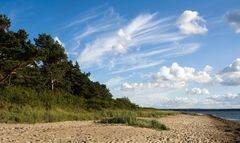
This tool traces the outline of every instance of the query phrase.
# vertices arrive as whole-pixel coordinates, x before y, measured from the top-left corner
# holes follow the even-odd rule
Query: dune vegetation
[[[106,118],[99,121],[99,123],[108,124],[123,124],[127,125],[140,127],[151,128],[158,130],[167,130],[167,127],[164,125],[155,120],[140,119],[135,117],[128,116],[126,117],[120,117]]]

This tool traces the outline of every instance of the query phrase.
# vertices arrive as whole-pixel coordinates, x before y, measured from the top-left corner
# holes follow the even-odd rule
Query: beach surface
[[[51,123],[22,124],[8,124],[0,123],[0,143],[11,142],[17,142],[21,143],[34,142],[40,142],[44,143],[48,142],[61,143],[89,143],[93,142],[102,143],[128,143],[132,142],[141,143],[171,143],[169,142],[176,143],[184,143],[188,142],[195,143],[231,143],[237,141],[236,135],[239,135],[239,126],[230,124],[221,120],[206,115],[198,116],[184,115],[180,114],[182,115],[170,116],[161,118],[157,119],[157,120],[166,125],[169,129],[164,131],[159,131],[151,129],[136,127],[121,125],[109,125],[99,124],[92,121],[71,121]]]

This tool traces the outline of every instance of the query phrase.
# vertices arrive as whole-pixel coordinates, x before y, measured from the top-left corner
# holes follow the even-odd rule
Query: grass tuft
[[[133,117],[115,117],[113,118],[106,118],[99,121],[99,123],[108,124],[123,124],[133,126],[139,127],[150,128],[158,130],[167,130],[167,127],[164,125],[155,120],[137,119],[139,118]]]

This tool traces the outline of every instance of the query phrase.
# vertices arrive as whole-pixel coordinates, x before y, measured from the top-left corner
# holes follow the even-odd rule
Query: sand
[[[187,142],[192,143],[229,143],[234,142],[235,137],[232,128],[229,128],[225,122],[209,116],[201,116],[180,115],[165,117],[158,119],[158,120],[163,123],[170,128],[170,130],[164,131],[158,131],[151,129],[134,127],[122,125],[106,125],[95,123],[92,121],[71,121],[52,123],[23,124],[0,124],[0,143],[11,142],[27,143],[34,142],[40,142],[44,143],[48,142],[63,143],[67,142],[70,143],[89,143],[93,142],[102,143],[128,143],[132,142],[141,143],[172,143],[170,142],[179,143],[183,143]]]

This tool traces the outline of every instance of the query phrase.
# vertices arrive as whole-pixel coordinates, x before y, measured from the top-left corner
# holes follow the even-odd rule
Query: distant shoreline
[[[175,108],[177,109],[174,108],[172,109],[160,109],[163,110],[169,110],[180,111],[184,110],[189,111],[199,110],[206,111],[212,110],[217,111],[233,111],[240,110],[240,108],[228,108],[230,109],[226,108],[219,109],[215,108],[212,109],[208,108]]]
[[[233,121],[240,121],[240,109],[167,109],[169,110],[183,112],[191,113],[204,114],[213,116],[223,119]]]

